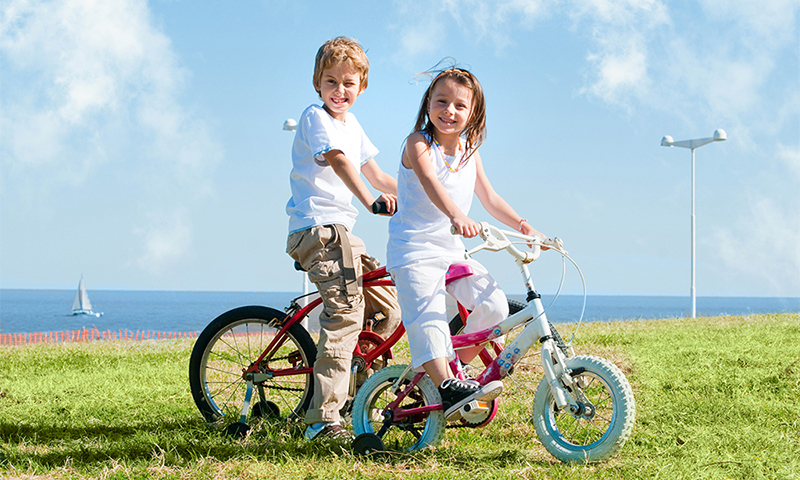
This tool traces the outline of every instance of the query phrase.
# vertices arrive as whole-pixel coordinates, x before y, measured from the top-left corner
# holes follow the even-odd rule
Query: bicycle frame
[[[306,305],[301,307],[296,304],[296,299],[292,302],[292,306],[298,306],[288,313],[280,330],[276,333],[275,337],[259,357],[247,368],[243,370],[243,378],[254,383],[262,382],[270,378],[279,376],[308,374],[313,372],[313,365],[302,369],[289,369],[277,370],[266,373],[260,373],[258,367],[264,360],[269,361],[271,352],[277,352],[280,347],[286,340],[285,332],[294,324],[299,322],[308,315],[311,311],[322,303],[322,299],[318,295]],[[370,365],[373,361],[386,353],[395,344],[401,339],[405,331],[401,322],[395,331],[375,348],[364,354],[357,345],[354,355],[362,358],[366,365]],[[381,286],[394,286],[393,281],[389,278],[385,266],[363,274],[362,286],[365,288]],[[371,332],[362,331],[359,338],[367,337],[372,339],[378,335]]]

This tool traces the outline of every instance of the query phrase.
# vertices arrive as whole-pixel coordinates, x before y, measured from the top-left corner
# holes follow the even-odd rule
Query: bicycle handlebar
[[[541,248],[544,247],[555,250],[563,254],[567,253],[563,248],[563,242],[559,237],[548,238],[536,235],[532,236],[525,235],[517,232],[502,230],[486,222],[478,222],[480,228],[479,235],[484,241],[484,243],[468,251],[466,255],[471,255],[481,250],[487,250],[494,251],[507,250],[515,259],[525,263],[529,263],[536,260],[541,253]],[[534,250],[531,252],[524,252],[517,248],[508,238],[509,237],[520,239],[527,243]],[[451,233],[455,235],[459,235],[455,227],[451,225]]]
[[[375,200],[372,205],[371,207],[373,214],[388,214],[388,207],[387,203],[376,200]]]

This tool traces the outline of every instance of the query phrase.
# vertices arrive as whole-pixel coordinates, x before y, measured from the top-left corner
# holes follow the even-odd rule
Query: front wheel
[[[352,420],[353,430],[357,436],[378,433],[383,425],[383,410],[397,398],[397,392],[391,388],[405,370],[406,365],[393,365],[380,370],[369,378],[360,388],[354,402]],[[436,444],[442,439],[446,425],[442,409],[411,415],[390,426],[381,439],[387,449],[403,451],[412,451]],[[397,408],[402,409],[418,408],[442,403],[437,389],[429,377],[423,376]],[[401,391],[411,382],[416,374],[412,370],[398,383]]]
[[[594,356],[583,355],[568,358],[565,365],[580,389],[572,394],[582,409],[574,414],[557,408],[546,377],[541,380],[534,399],[533,420],[538,437],[548,452],[562,462],[595,462],[607,460],[617,454],[631,435],[635,418],[635,403],[631,387],[623,373],[610,361]]]

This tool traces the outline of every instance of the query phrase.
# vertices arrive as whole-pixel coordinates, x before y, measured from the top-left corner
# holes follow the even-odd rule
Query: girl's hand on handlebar
[[[477,236],[480,232],[480,226],[471,219],[463,215],[459,215],[451,219],[451,222],[454,232],[467,238],[471,238]]]
[[[534,228],[526,221],[522,221],[519,229],[522,234],[530,236],[538,236],[543,238],[547,238],[546,236]],[[543,250],[549,250],[549,247],[541,246],[540,248]],[[528,244],[529,247],[532,248],[532,244]]]

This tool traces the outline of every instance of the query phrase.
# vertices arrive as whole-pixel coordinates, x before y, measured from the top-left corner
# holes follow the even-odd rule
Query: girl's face
[[[443,79],[435,84],[431,93],[428,109],[428,116],[436,131],[444,135],[460,135],[468,123],[472,109],[472,90],[451,79]]]
[[[340,63],[324,70],[321,76],[319,88],[322,101],[323,99],[325,109],[332,117],[341,121],[345,121],[347,111],[354,103],[356,99],[363,91],[360,81],[360,74],[347,63]]]

